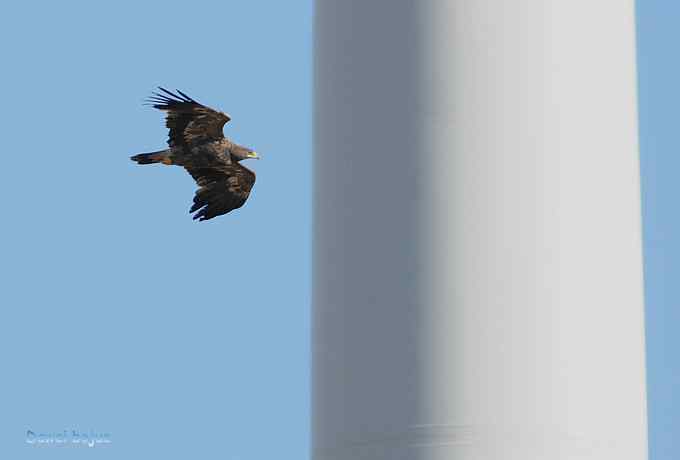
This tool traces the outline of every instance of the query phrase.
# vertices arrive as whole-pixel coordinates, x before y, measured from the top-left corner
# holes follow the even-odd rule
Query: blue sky
[[[640,127],[645,272],[647,337],[648,385],[651,460],[676,460],[680,458],[680,328],[680,207],[677,202],[680,191],[680,143],[677,136],[680,131],[680,62],[677,49],[680,42],[680,3],[663,0],[638,0],[638,52]]]
[[[254,460],[306,458],[308,446],[311,129],[311,1],[282,2],[269,0],[225,1],[209,2],[14,2],[3,5],[0,21],[3,157],[0,179],[0,198],[3,210],[0,273],[2,277],[0,335],[0,458],[134,458]],[[263,160],[249,163],[259,176],[247,206],[227,216],[199,224],[188,213],[195,187],[191,177],[179,168],[137,166],[127,159],[131,154],[163,148],[167,134],[161,113],[141,104],[157,84],[181,89],[198,100],[226,111],[234,117],[224,133],[261,153]],[[111,448],[37,450],[25,444],[25,430],[58,431],[67,428],[112,433]]]
[[[3,208],[0,272],[2,278],[0,334],[0,458],[48,458],[220,458],[228,460],[302,459],[308,456],[309,332],[311,157],[311,0],[288,2],[269,0],[228,1],[210,2],[70,2],[11,2],[0,13],[3,163],[0,173],[0,202]],[[676,196],[680,193],[678,143],[680,4],[662,0],[638,1],[642,181],[643,185],[651,460],[680,459],[680,358],[680,282],[680,221]],[[259,177],[247,206],[227,216],[198,225],[187,213],[195,187],[190,177],[179,168],[139,167],[126,160],[130,154],[162,148],[166,135],[161,114],[141,105],[142,99],[158,84],[181,89],[198,100],[229,112],[233,118],[225,134],[259,151],[265,159],[251,165]],[[111,433],[113,444],[105,448],[38,451],[25,443],[25,430],[58,431],[65,428]]]

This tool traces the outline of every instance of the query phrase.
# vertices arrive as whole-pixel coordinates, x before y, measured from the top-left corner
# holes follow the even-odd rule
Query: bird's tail
[[[158,152],[143,153],[132,156],[130,159],[137,162],[139,164],[144,164],[163,163],[168,165],[172,164],[170,157],[170,150],[156,151]]]

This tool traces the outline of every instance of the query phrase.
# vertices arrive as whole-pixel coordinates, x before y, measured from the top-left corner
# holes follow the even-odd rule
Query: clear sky
[[[125,1],[109,2],[5,2],[0,15],[2,167],[0,171],[0,200],[2,204],[0,358],[0,459],[169,459],[280,460],[308,458],[308,445],[311,132],[311,1],[237,0],[197,2]],[[206,222],[193,222],[188,212],[195,188],[192,178],[180,168],[136,165],[127,159],[131,154],[163,148],[167,134],[161,113],[141,104],[157,84],[180,89],[198,100],[232,114],[224,134],[258,151],[264,159],[249,162],[259,177],[247,205],[234,213]],[[26,430],[48,432],[66,429],[111,433],[112,444],[91,449],[37,448],[26,443]]]
[[[311,159],[311,0],[292,1],[264,0],[197,2],[14,2],[4,5],[0,18],[2,159],[0,197],[3,213],[0,246],[0,458],[25,459],[218,458],[228,460],[294,460],[308,458],[309,331]],[[641,137],[646,271],[651,460],[680,459],[680,334],[679,151],[680,4],[663,0],[638,0]],[[194,190],[192,179],[179,168],[136,166],[126,158],[131,154],[163,148],[166,135],[161,114],[140,104],[157,84],[179,89],[233,115],[225,134],[261,153],[263,160],[249,163],[259,176],[248,204],[232,214],[201,224],[191,221],[188,212]],[[90,448],[37,447],[26,444],[26,431],[57,432],[66,429],[111,434],[112,445]]]
[[[680,42],[680,3],[676,1],[658,0],[638,0],[638,51],[641,157],[646,291],[648,384],[651,460],[680,460],[680,201],[680,60],[678,50]]]

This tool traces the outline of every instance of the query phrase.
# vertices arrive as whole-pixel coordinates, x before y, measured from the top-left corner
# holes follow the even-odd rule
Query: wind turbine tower
[[[315,195],[313,331],[313,460],[643,460],[647,458],[642,259],[636,92],[634,0],[317,0],[315,6]]]

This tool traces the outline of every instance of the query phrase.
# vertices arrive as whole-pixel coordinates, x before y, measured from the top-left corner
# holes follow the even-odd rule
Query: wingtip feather
[[[181,91],[180,90],[176,90],[178,94],[172,92],[161,86],[157,86],[159,92],[154,91],[145,101],[146,105],[150,105],[159,110],[168,110],[180,104],[193,104],[200,105],[199,103]]]
[[[197,102],[178,89],[176,89],[177,93],[183,97],[187,102],[191,102],[195,103]]]

